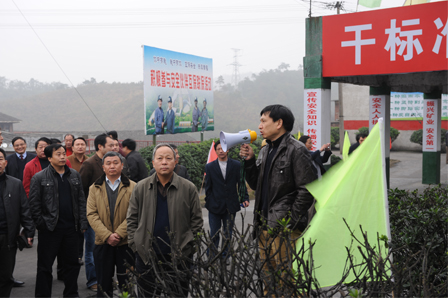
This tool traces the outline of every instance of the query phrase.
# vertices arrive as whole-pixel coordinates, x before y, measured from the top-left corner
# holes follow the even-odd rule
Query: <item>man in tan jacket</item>
[[[112,280],[116,265],[117,277],[120,289],[125,290],[126,283],[126,261],[132,266],[134,262],[133,251],[128,247],[127,236],[127,223],[126,218],[130,197],[136,183],[130,180],[122,173],[123,165],[118,153],[112,151],[105,154],[102,160],[103,168],[105,174],[96,180],[89,190],[89,196],[87,202],[87,217],[90,224],[95,233],[95,240],[94,257],[97,280],[99,286],[97,290],[97,297],[106,297],[105,294],[112,298],[113,291]]]
[[[153,165],[156,170],[155,174],[139,182],[132,193],[127,217],[129,245],[136,254],[136,271],[141,275],[137,281],[139,288],[139,297],[151,297],[158,296],[162,292],[168,297],[187,297],[191,273],[189,261],[194,253],[194,238],[202,229],[203,223],[201,207],[196,187],[189,181],[180,177],[174,172],[176,155],[173,149],[167,144],[158,144],[153,151]],[[176,272],[184,272],[179,277],[171,273]],[[173,255],[177,256],[177,260],[172,260]],[[175,261],[177,265],[177,271],[174,265]],[[160,288],[163,281],[164,288]]]

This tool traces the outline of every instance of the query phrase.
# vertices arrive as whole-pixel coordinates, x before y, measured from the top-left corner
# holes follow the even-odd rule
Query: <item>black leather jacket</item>
[[[59,175],[50,164],[48,167],[34,175],[31,182],[29,197],[32,217],[38,230],[46,230],[53,231],[58,223],[59,215],[59,196],[57,175]],[[75,221],[75,230],[83,230],[87,229],[86,206],[86,200],[84,194],[80,176],[78,172],[65,166],[66,171],[69,170],[67,177],[71,188],[71,193],[73,208],[73,213]]]
[[[278,220],[285,218],[290,218],[289,226],[293,229],[298,229],[302,231],[306,228],[308,221],[308,217],[307,212],[313,203],[314,198],[304,186],[317,178],[315,169],[308,151],[305,146],[291,135],[287,133],[283,138],[272,161],[269,173],[268,215],[267,224],[270,228],[278,227]],[[256,190],[255,194],[254,223],[255,232],[259,232],[258,230],[261,224],[262,205],[261,192],[265,165],[268,153],[269,146],[266,146],[261,149],[257,160],[253,158],[245,162],[246,176],[246,180],[251,188]]]
[[[18,244],[16,238],[19,233],[21,224],[24,229],[24,233],[27,238],[34,238],[35,229],[33,221],[30,213],[28,201],[23,186],[22,181],[6,174],[4,180],[0,181],[2,192],[0,195],[2,195],[4,206],[6,213],[6,217],[8,232],[8,246],[13,249]]]

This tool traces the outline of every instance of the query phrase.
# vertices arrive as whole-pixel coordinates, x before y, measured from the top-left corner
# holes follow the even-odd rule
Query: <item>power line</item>
[[[218,26],[241,25],[286,24],[296,24],[305,22],[295,17],[283,17],[281,18],[266,18],[254,19],[232,20],[213,20],[199,21],[195,20],[189,21],[172,21],[162,22],[158,21],[150,22],[139,22],[119,23],[115,22],[99,23],[47,23],[33,24],[34,28],[47,29],[65,29],[69,28],[86,29],[98,28],[101,29],[136,28],[145,28],[168,27],[191,26]],[[6,23],[0,24],[0,28],[15,29],[23,29],[28,28],[29,25],[23,24],[17,24]]]
[[[59,68],[75,90],[84,103],[98,122],[104,130],[105,131],[107,131],[95,114],[87,103],[82,96],[63,69],[52,54],[43,41],[34,29],[20,9],[13,0],[11,0],[17,8],[22,15],[23,17],[42,44],[49,54]]]

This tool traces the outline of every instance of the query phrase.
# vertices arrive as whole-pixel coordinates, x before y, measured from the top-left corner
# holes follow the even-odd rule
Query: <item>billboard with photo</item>
[[[189,132],[214,131],[214,119],[213,78],[212,59],[147,46],[143,46],[144,67],[143,71],[145,118],[145,130],[147,135],[158,134],[171,134]]]

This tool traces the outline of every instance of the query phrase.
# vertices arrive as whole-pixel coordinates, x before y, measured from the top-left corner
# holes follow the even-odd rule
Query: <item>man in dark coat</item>
[[[64,147],[60,144],[53,144],[46,147],[44,151],[50,163],[48,167],[33,176],[31,183],[29,196],[31,213],[36,227],[39,231],[38,236],[38,256],[35,293],[35,297],[51,297],[53,280],[52,269],[55,258],[59,253],[62,259],[64,287],[63,297],[78,297],[78,286],[77,282],[80,269],[80,265],[78,261],[78,232],[87,230],[86,203],[79,173],[66,165],[66,156]]]
[[[131,139],[125,139],[122,144],[123,146],[123,151],[126,157],[129,169],[129,177],[132,181],[137,182],[147,177],[148,177],[148,170],[144,161],[142,157],[139,152],[135,151],[136,147],[136,142]]]
[[[314,199],[310,192],[304,186],[316,179],[316,169],[312,163],[310,155],[304,144],[293,137],[290,133],[292,131],[295,119],[290,109],[284,106],[277,104],[265,107],[260,113],[260,133],[267,141],[267,145],[261,149],[258,159],[256,159],[252,147],[247,144],[241,145],[240,156],[245,157],[246,180],[251,188],[255,190],[254,225],[255,236],[257,237],[261,261],[265,264],[263,268],[266,273],[264,279],[266,283],[276,283],[270,278],[275,274],[271,272],[272,268],[277,272],[284,272],[292,261],[292,255],[283,239],[278,233],[282,230],[279,222],[283,221],[288,224],[291,240],[291,244],[294,248],[297,239],[308,224],[308,211],[312,206]],[[272,265],[268,266],[269,261]]]
[[[8,163],[6,159],[6,152],[0,147],[0,265],[0,297],[9,297],[15,280],[11,279],[15,263],[17,248],[17,235],[18,237],[21,224],[24,229],[24,233],[28,244],[31,248],[35,230],[33,221],[30,212],[27,198],[22,184],[20,180],[5,174],[5,168]]]
[[[218,249],[220,238],[218,231],[223,227],[223,241],[222,245],[223,249],[222,257],[227,258],[228,244],[224,247],[224,243],[229,243],[231,238],[236,212],[240,211],[240,205],[238,192],[240,181],[240,172],[241,164],[239,161],[228,158],[227,152],[223,151],[219,140],[213,145],[218,157],[215,161],[208,163],[205,168],[206,175],[205,178],[205,191],[206,195],[205,199],[206,203],[205,206],[209,212],[210,235],[217,251]],[[244,201],[242,203],[244,207],[249,206],[249,197],[246,189]]]
[[[12,154],[7,157],[8,165],[6,168],[6,174],[16,178],[23,181],[23,174],[25,166],[31,160],[37,156],[33,153],[26,153],[27,145],[25,140],[21,137],[16,137],[12,139],[12,144],[16,154]]]

